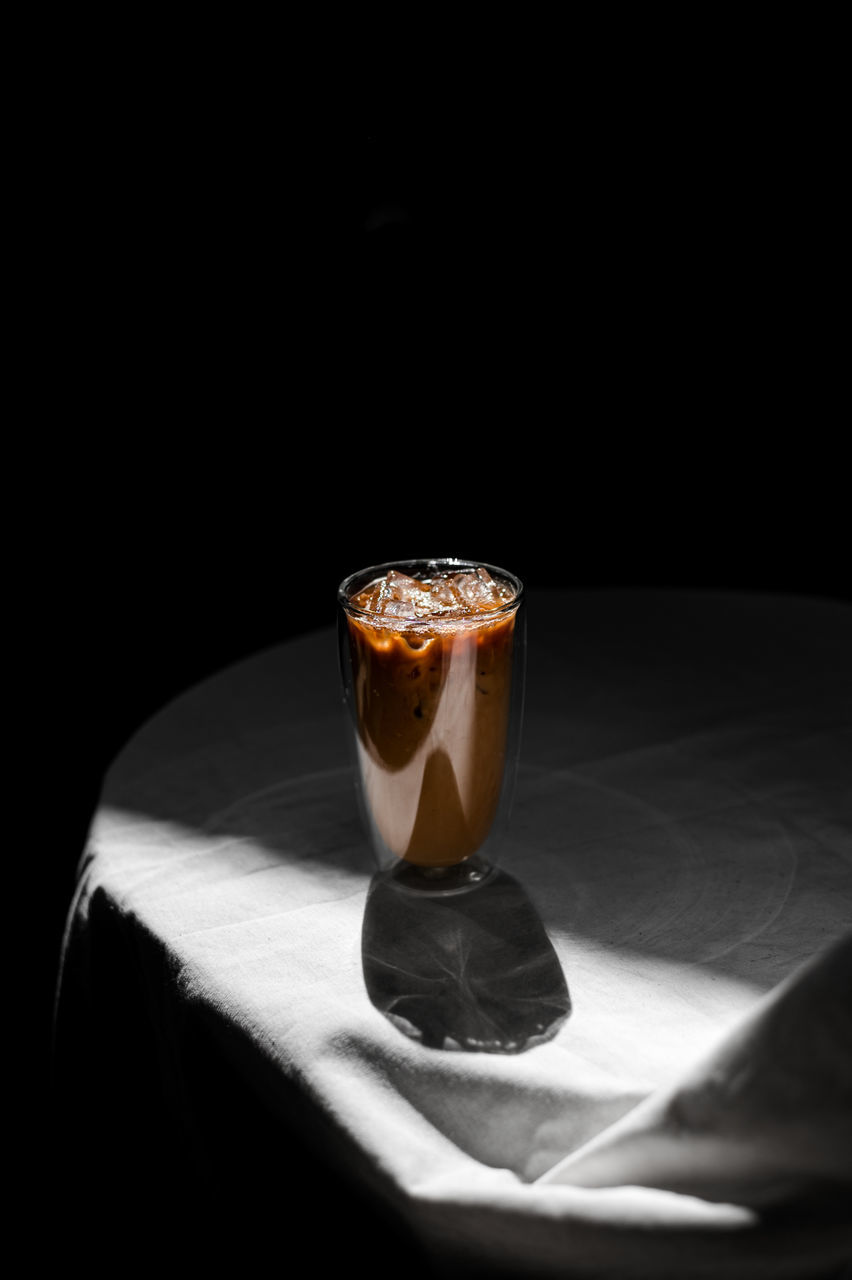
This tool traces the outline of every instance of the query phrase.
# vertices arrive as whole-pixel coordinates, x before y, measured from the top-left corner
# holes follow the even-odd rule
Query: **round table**
[[[379,882],[359,819],[349,761],[333,630],[321,629],[256,654],[188,691],[140,729],[110,770],[91,828],[68,921],[56,1011],[56,1075],[60,1114],[77,1158],[87,1157],[80,1210],[111,1218],[141,1248],[179,1228],[186,1248],[290,1258],[304,1247],[315,1262],[356,1258],[375,1273],[598,1276],[835,1275],[852,1253],[849,1231],[852,1047],[849,1007],[852,923],[852,612],[842,601],[683,590],[530,591],[525,719],[515,800],[498,877],[470,894],[418,902]]]

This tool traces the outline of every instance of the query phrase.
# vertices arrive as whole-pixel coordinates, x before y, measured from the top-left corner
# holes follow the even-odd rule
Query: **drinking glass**
[[[341,582],[337,596],[340,669],[360,808],[380,872],[405,890],[453,894],[484,884],[496,868],[509,816],[519,753],[524,691],[526,638],[524,587],[515,574],[479,561],[445,558],[389,562],[360,570]]]

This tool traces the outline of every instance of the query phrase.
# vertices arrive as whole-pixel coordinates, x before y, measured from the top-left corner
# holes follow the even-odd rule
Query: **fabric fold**
[[[768,1211],[798,1209],[809,1214],[833,1214],[844,1204],[852,1222],[852,1035],[852,931],[803,965],[772,991],[721,1041],[720,1045],[673,1086],[656,1091],[625,1116],[542,1176],[538,1181],[582,1187],[645,1186]]]

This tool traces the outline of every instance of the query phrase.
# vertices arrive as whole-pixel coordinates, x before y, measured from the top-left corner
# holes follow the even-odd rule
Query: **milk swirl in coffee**
[[[459,864],[478,850],[487,836],[497,810],[504,771],[510,703],[515,615],[513,586],[480,568],[458,572],[443,571],[419,580],[392,568],[352,597],[347,617],[352,660],[359,764],[369,815],[386,846],[399,858],[427,868]]]

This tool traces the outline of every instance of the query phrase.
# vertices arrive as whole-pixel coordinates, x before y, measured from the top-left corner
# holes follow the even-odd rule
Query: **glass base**
[[[482,886],[496,873],[496,867],[475,855],[463,862],[448,866],[421,866],[401,860],[383,873],[383,880],[401,890],[414,894],[443,895],[463,893]]]

